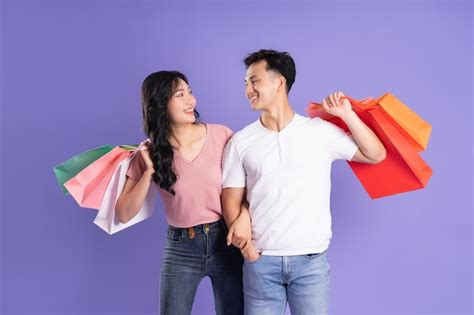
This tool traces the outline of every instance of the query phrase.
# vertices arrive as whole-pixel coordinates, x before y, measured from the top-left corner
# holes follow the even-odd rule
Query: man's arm
[[[373,164],[377,164],[383,161],[386,156],[386,150],[381,142],[371,129],[352,111],[342,117],[341,117],[348,127],[352,135],[354,140],[359,148],[351,160],[357,162]]]
[[[327,113],[340,118],[345,122],[352,134],[354,140],[359,148],[351,160],[357,162],[375,164],[379,163],[385,159],[386,155],[386,150],[381,142],[373,132],[357,115],[352,109],[352,107],[349,101],[342,92],[337,92],[329,95],[322,103],[324,109]]]

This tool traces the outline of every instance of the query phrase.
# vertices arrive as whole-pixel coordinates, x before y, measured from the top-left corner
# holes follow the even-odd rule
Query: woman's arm
[[[152,185],[152,176],[155,171],[149,153],[148,149],[139,151],[140,156],[136,158],[142,158],[145,163],[146,167],[140,179],[137,181],[129,177],[127,177],[124,188],[118,200],[115,208],[117,216],[122,223],[125,223],[132,219],[140,210],[144,202],[151,185]]]
[[[252,242],[252,235],[251,220],[248,209],[249,205],[245,197],[245,188],[224,188],[222,194],[223,212],[226,223],[229,227],[229,231],[227,237],[227,245],[232,244],[239,248],[244,258],[251,262],[256,261],[260,256]]]
[[[117,216],[121,223],[125,223],[132,219],[140,210],[143,205],[149,189],[152,183],[151,179],[152,179],[153,170],[146,170],[143,174],[140,180],[136,181],[129,177],[127,177],[124,189],[121,194],[118,200],[115,208]]]
[[[229,228],[229,232],[227,238],[227,244],[230,245],[231,243],[240,248],[244,248],[247,243],[251,241],[251,220],[248,208],[249,206],[245,196],[245,188],[224,188],[222,193],[223,215],[226,223]]]
[[[245,187],[240,187],[238,188],[224,188],[222,191],[221,199],[222,197],[223,216],[227,226],[230,228],[233,223],[238,217],[241,211],[241,206],[244,200],[245,192]]]

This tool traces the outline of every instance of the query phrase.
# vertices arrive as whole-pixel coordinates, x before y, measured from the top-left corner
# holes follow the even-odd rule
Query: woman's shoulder
[[[226,138],[226,139],[231,137],[233,135],[233,131],[228,127],[226,125],[220,124],[206,124],[206,125],[209,129],[211,131],[218,136],[222,136]]]

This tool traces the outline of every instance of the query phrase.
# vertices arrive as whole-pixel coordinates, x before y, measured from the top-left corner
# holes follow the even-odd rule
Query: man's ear
[[[286,92],[286,79],[283,75],[279,75],[278,79],[277,77],[278,83],[278,92]]]

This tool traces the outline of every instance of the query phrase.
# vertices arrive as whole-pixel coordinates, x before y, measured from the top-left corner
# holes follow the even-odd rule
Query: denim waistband
[[[214,222],[201,224],[191,227],[185,228],[180,228],[169,225],[168,229],[178,234],[182,234],[189,233],[191,229],[192,230],[196,233],[206,233],[206,234],[213,231],[217,231],[227,229],[227,227],[224,220],[220,218],[220,220]]]

